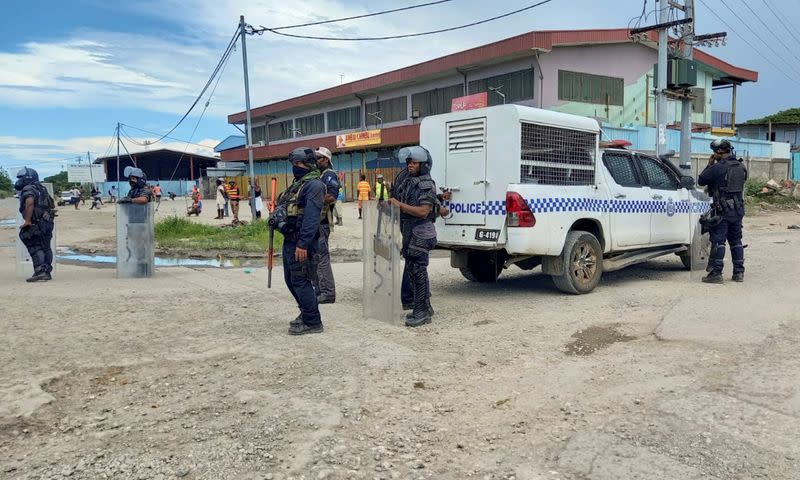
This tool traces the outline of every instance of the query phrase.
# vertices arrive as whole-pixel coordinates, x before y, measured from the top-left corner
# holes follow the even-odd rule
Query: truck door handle
[[[478,185],[483,184],[487,185],[491,182],[489,182],[485,180],[479,180],[481,181],[476,181],[472,184],[474,185]]]
[[[651,197],[655,200],[660,200],[664,198],[660,195],[654,195]]]
[[[619,193],[614,195],[614,198],[619,199],[623,199],[627,197],[625,194],[624,194]]]

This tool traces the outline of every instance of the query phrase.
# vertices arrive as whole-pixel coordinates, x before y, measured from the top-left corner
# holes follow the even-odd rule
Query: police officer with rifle
[[[29,282],[48,281],[52,279],[51,275],[53,258],[51,243],[54,228],[55,208],[55,203],[45,188],[40,182],[37,171],[31,168],[25,167],[16,174],[17,181],[14,186],[19,193],[20,206],[19,211],[23,218],[23,223],[20,227],[19,238],[26,247],[30,255],[34,268],[34,275],[25,280]]]
[[[710,212],[702,220],[710,232],[711,249],[707,268],[708,274],[702,278],[703,283],[723,283],[722,271],[724,266],[725,248],[726,239],[731,251],[733,270],[732,281],[744,282],[744,247],[742,243],[742,221],[745,213],[743,192],[748,175],[747,170],[740,160],[732,153],[733,149],[731,143],[723,138],[711,142],[711,148],[714,153],[711,157],[708,165],[699,176],[698,181],[699,186],[706,186],[713,199]]]
[[[320,179],[320,174],[314,149],[301,147],[292,151],[288,159],[292,166],[294,181],[287,190],[281,193],[277,200],[275,209],[270,216],[268,223],[271,229],[277,229],[285,236],[282,250],[285,281],[289,290],[297,302],[300,310],[300,315],[290,322],[288,332],[291,336],[323,332],[323,326],[316,296],[312,282],[312,259],[315,252],[324,211],[326,187]]]

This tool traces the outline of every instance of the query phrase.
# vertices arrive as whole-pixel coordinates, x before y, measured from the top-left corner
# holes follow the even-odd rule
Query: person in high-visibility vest
[[[384,177],[381,173],[376,176],[375,191],[375,198],[380,201],[387,200],[390,195],[390,189],[389,185],[384,182]]]
[[[229,185],[227,189],[227,194],[233,216],[234,218],[232,224],[238,224],[239,222],[238,216],[239,210],[239,202],[240,198],[239,189],[234,180],[230,180]]]

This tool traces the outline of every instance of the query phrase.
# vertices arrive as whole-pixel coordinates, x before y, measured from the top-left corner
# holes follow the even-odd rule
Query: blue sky
[[[275,26],[357,14],[420,2],[409,0],[397,1],[296,0],[288,3],[263,0],[141,0],[124,3],[93,0],[5,2],[0,38],[0,166],[12,170],[26,164],[39,169],[44,176],[58,171],[68,162],[90,150],[92,157],[107,153],[117,121],[156,132],[165,132],[176,122],[201,89],[235,29],[240,13],[253,25]],[[289,39],[269,35],[248,38],[253,107],[338,84],[341,72],[350,81],[535,29],[606,28],[624,26],[642,10],[644,0],[554,0],[548,4],[525,13],[482,26],[422,39],[354,44]],[[793,0],[747,0],[757,15],[747,10],[743,0],[723,0],[754,30],[754,34],[719,0],[698,0],[698,33],[729,31],[728,45],[706,51],[736,65],[760,72],[759,83],[746,85],[739,90],[738,119],[748,119],[798,105],[800,81],[800,12]],[[527,0],[480,1],[476,0],[453,0],[448,3],[411,12],[307,29],[304,33],[339,35],[408,33],[464,23],[534,3]],[[210,147],[238,130],[226,123],[226,115],[244,108],[241,55],[237,49],[201,121],[199,108],[171,136]],[[167,147],[209,153],[199,146],[169,140]],[[730,99],[725,93],[715,96],[715,108],[727,110]],[[154,137],[131,129],[129,133],[141,141]],[[769,5],[782,16],[790,31],[767,9]],[[753,35],[757,34],[770,43],[767,48]],[[647,11],[654,8],[653,0],[647,1]],[[726,27],[715,13],[732,27]]]

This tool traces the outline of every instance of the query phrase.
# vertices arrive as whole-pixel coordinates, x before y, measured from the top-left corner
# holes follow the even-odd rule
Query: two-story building
[[[626,29],[535,31],[370,77],[253,109],[252,141],[257,175],[275,176],[283,186],[287,165],[269,160],[285,158],[292,149],[302,145],[327,147],[335,152],[334,165],[343,173],[349,199],[360,171],[398,167],[391,160],[397,147],[419,143],[419,123],[426,116],[450,112],[454,99],[478,93],[490,106],[505,103],[515,103],[592,117],[609,126],[651,125],[655,123],[655,109],[653,67],[657,60],[657,36],[654,32],[644,41],[633,42]],[[710,130],[712,122],[711,102],[714,89],[739,85],[757,80],[757,72],[737,67],[696,48],[697,85],[692,91],[695,97],[692,121],[695,130]],[[223,161],[247,160],[247,148],[235,148],[221,152]],[[668,123],[675,124],[680,120],[680,100],[668,102]],[[227,117],[230,124],[245,124],[245,112],[237,112]]]

